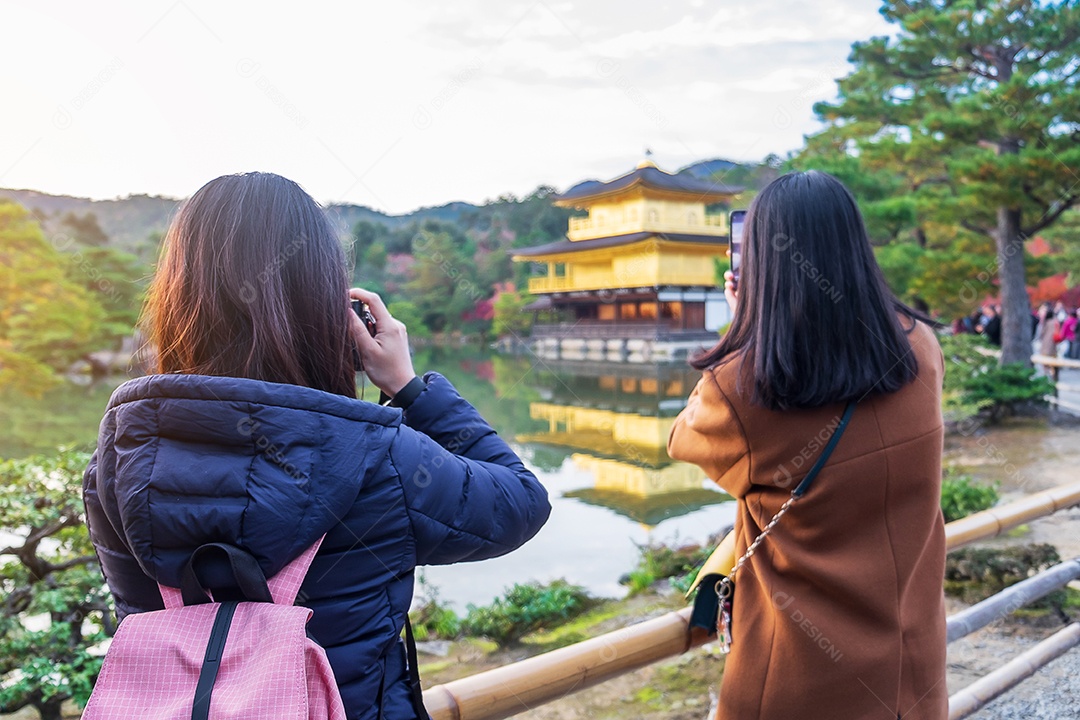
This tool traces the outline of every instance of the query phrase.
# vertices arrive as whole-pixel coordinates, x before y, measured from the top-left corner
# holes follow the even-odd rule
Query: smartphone
[[[738,282],[741,263],[741,249],[744,237],[744,229],[746,210],[732,210],[729,216],[729,233],[730,267],[736,286]]]
[[[377,332],[377,328],[375,320],[366,303],[358,299],[351,299],[352,309],[364,324],[371,336],[374,337]]]

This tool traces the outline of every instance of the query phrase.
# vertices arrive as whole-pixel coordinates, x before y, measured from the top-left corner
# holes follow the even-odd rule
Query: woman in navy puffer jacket
[[[85,475],[84,493],[89,529],[120,616],[163,608],[156,583],[178,587],[181,568],[195,548],[210,541],[234,544],[254,554],[268,578],[325,534],[297,602],[313,609],[309,632],[327,651],[349,718],[415,718],[405,650],[400,636],[412,598],[415,566],[484,559],[508,553],[533,537],[551,511],[544,488],[507,445],[445,378],[433,372],[417,379],[412,368],[405,329],[374,294],[348,287],[345,259],[333,228],[319,206],[296,184],[273,174],[256,173],[221,177],[207,184],[181,208],[166,237],[164,254],[150,291],[146,315],[159,373],[125,383],[113,395],[101,425],[97,449]],[[370,380],[391,399],[388,407],[356,399],[356,350]],[[368,304],[378,329],[372,336],[349,306],[350,297]]]

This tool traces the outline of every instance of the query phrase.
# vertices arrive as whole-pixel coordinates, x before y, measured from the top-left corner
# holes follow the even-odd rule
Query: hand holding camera
[[[349,293],[355,311],[350,317],[350,329],[361,358],[364,371],[373,384],[388,396],[393,397],[416,375],[410,356],[406,329],[403,323],[393,318],[378,295],[358,288],[352,288]]]

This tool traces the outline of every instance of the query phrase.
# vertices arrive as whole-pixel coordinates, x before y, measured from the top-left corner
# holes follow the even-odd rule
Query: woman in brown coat
[[[855,200],[838,180],[821,172],[784,175],[761,192],[749,210],[744,238],[742,275],[737,290],[729,274],[727,288],[736,313],[730,329],[717,346],[693,362],[704,374],[670,433],[670,456],[695,463],[737,500],[736,557],[741,557],[806,474],[833,433],[848,402],[857,401],[851,421],[821,473],[736,574],[731,651],[727,657],[717,713],[722,720],[821,718],[941,720],[947,716],[943,582],[945,546],[943,518],[939,507],[943,430],[940,402],[944,361],[928,320],[899,302],[890,292],[875,261]]]

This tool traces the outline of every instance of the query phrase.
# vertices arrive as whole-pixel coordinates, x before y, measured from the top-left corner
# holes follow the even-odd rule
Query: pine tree
[[[1025,282],[1024,240],[1049,227],[1080,200],[1080,6],[1077,0],[886,0],[880,12],[898,27],[896,34],[854,44],[850,59],[856,70],[839,81],[839,101],[819,104],[814,109],[831,126],[809,144],[834,144],[869,171],[901,177],[922,234],[928,225],[950,226],[991,239],[996,245],[996,263],[979,274],[998,278],[1002,302],[1002,363],[1030,362],[1030,314]]]

